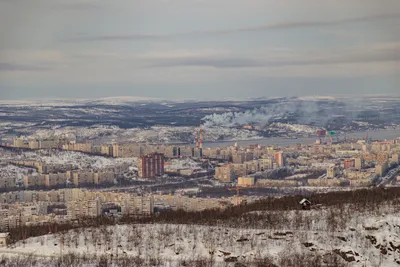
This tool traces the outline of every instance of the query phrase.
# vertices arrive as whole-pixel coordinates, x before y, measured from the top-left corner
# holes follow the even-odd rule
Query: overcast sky
[[[55,98],[93,98],[113,96],[139,96],[169,99],[209,99],[302,95],[369,94],[400,94],[400,0],[192,0],[0,0],[0,99]]]

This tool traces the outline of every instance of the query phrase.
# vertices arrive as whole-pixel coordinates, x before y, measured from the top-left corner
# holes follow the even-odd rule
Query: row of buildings
[[[88,185],[95,184],[93,185],[113,184],[116,176],[114,172],[106,172],[98,171],[100,172],[80,171],[68,171],[64,173],[41,174],[35,175],[24,175],[24,188],[45,187],[52,188],[65,186],[69,182],[76,186]]]
[[[251,173],[284,167],[285,165],[285,158],[284,153],[280,151],[281,152],[276,152],[273,156],[265,154],[262,158],[256,159],[251,158],[251,160],[240,163],[229,163],[215,168],[215,178],[220,181],[225,183],[229,183],[233,181],[236,177],[246,176]]]

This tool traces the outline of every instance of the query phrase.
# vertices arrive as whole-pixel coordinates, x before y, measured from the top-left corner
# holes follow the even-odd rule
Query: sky
[[[287,96],[326,95],[400,94],[400,0],[338,0],[332,1],[310,0],[76,0],[0,0],[0,99],[95,98],[122,96],[134,96],[167,99],[199,99],[203,100]]]

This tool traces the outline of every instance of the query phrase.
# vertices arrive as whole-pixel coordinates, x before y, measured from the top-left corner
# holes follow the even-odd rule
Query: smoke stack
[[[199,142],[198,133],[198,129],[196,129],[196,134],[195,138],[196,148],[199,148]]]
[[[200,147],[202,150],[203,146],[203,136],[202,125],[200,121]]]

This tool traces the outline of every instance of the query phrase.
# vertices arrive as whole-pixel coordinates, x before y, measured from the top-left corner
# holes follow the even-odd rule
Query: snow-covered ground
[[[168,169],[174,170],[187,169],[197,169],[201,168],[200,164],[192,159],[191,158],[187,158],[185,159],[173,159],[170,161],[171,165],[167,165]]]
[[[275,129],[274,128],[281,130],[284,130],[288,132],[302,134],[315,134],[315,133],[318,128],[306,125],[297,124],[277,123],[273,123],[267,128],[271,129]]]
[[[382,212],[358,213],[350,208],[343,212],[336,210],[333,216],[331,210],[292,211],[285,214],[287,219],[278,224],[272,224],[264,223],[263,227],[250,224],[246,227],[240,228],[233,228],[221,226],[154,224],[156,225],[119,225],[106,227],[72,230],[66,233],[30,238],[22,242],[18,242],[15,247],[2,250],[2,252],[23,253],[30,253],[36,255],[58,256],[61,252],[82,253],[86,255],[123,255],[160,258],[167,262],[175,262],[198,257],[208,257],[213,256],[215,261],[221,263],[230,258],[239,262],[261,256],[267,256],[271,258],[277,263],[283,258],[295,253],[325,255],[329,253],[339,255],[347,266],[397,266],[400,262],[400,211],[385,209],[389,214]],[[270,216],[280,216],[280,212],[270,213]],[[63,249],[59,248],[63,242]],[[349,212],[354,213],[349,216]]]
[[[35,172],[35,170],[30,168],[23,168],[15,166],[10,164],[5,164],[7,165],[0,165],[0,179],[11,177],[15,177],[17,185],[23,182],[23,178],[25,174],[26,175],[30,172]]]
[[[44,162],[44,163],[51,164],[71,165],[75,168],[80,169],[100,169],[118,166],[126,163],[131,164],[137,160],[137,158],[108,158],[100,156],[95,156],[73,151],[60,151],[55,152],[39,151],[34,151],[32,152],[24,152],[20,155],[13,157],[17,160],[28,160]]]
[[[71,137],[77,136],[82,140],[90,141],[91,140],[97,143],[112,143],[135,142],[162,143],[193,143],[195,139],[196,127],[155,126],[146,128],[134,128],[124,129],[114,126],[97,125],[90,127],[68,127],[49,129],[38,129],[33,134],[25,136],[28,138],[38,138],[43,139],[55,136],[67,135]],[[243,129],[234,129],[216,126],[204,129],[203,136],[205,142],[210,142],[220,140],[249,140],[263,138],[257,133],[259,132]]]

